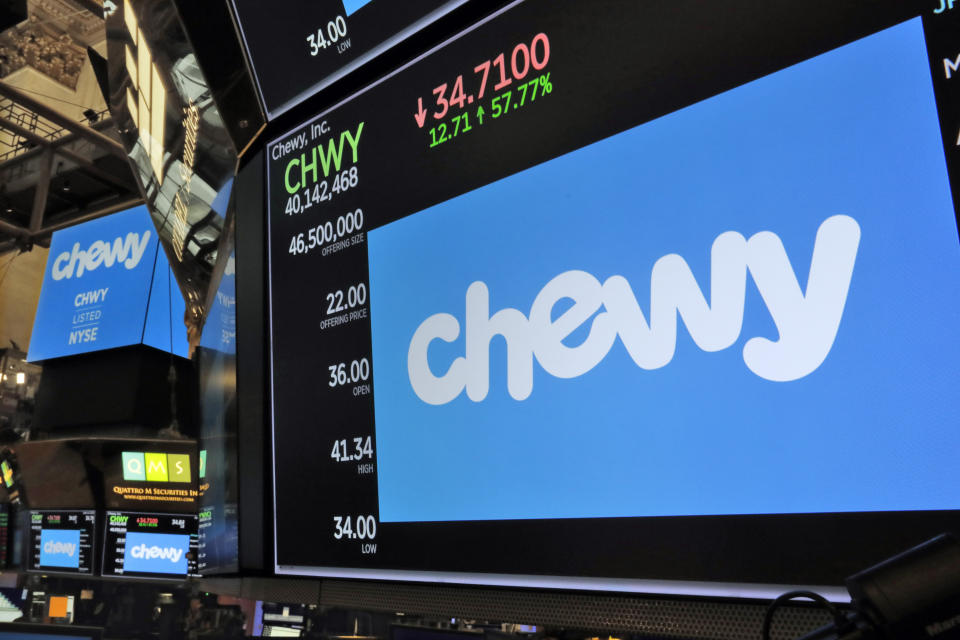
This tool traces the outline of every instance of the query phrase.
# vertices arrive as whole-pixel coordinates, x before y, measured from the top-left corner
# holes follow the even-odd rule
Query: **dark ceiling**
[[[18,249],[27,249],[34,244],[47,246],[52,231],[143,203],[142,197],[114,123],[107,111],[84,110],[82,123],[70,118],[22,88],[17,88],[0,79],[0,253]],[[59,22],[47,16],[35,16],[0,33],[0,76],[28,65],[69,87],[70,80],[76,81],[80,65],[87,64],[87,54],[96,58],[96,52],[84,53],[84,46],[98,26],[103,29],[102,6],[92,1],[61,0],[67,19]],[[75,8],[77,16],[70,15],[70,8]]]

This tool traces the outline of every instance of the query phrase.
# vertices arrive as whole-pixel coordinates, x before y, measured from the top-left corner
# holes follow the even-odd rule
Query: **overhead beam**
[[[100,18],[104,18],[104,13],[102,4],[99,3],[94,0],[72,0],[79,6]]]
[[[25,128],[20,125],[0,116],[0,127],[8,130],[15,134],[28,140],[47,150],[62,156],[83,167],[85,171],[100,181],[120,189],[128,193],[132,190],[130,185],[126,184],[98,167],[91,161],[68,149],[59,147],[50,141]]]
[[[1,127],[43,148],[48,149],[51,145],[50,141],[22,126],[4,117],[0,116],[0,127]]]
[[[35,147],[34,148],[23,152],[7,160],[0,163],[0,173],[43,153],[43,149]],[[55,149],[71,144],[80,139],[80,137],[72,133],[49,142],[51,147]],[[98,121],[92,125],[94,129],[98,130],[112,126],[113,122],[112,118],[105,118]]]
[[[0,231],[16,237],[21,237],[25,238],[30,236],[30,230],[2,219],[0,219]]]
[[[92,142],[98,146],[119,157],[126,159],[127,155],[122,145],[100,132],[73,121],[51,108],[38,101],[20,90],[0,80],[0,95],[11,100],[71,132]]]

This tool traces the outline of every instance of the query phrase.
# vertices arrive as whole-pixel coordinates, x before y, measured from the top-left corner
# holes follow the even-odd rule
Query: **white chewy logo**
[[[58,555],[63,554],[67,555],[69,557],[73,557],[76,546],[74,543],[66,543],[49,541],[44,544],[43,549],[45,553]]]
[[[179,562],[183,554],[183,550],[172,547],[168,547],[162,548],[155,545],[149,547],[145,544],[139,544],[131,549],[130,553],[133,558],[142,559],[168,559],[171,563],[175,563]]]
[[[746,238],[733,230],[718,235],[711,248],[710,299],[708,303],[685,260],[677,254],[664,255],[654,264],[651,275],[649,323],[641,310],[627,279],[616,274],[602,283],[588,272],[573,270],[561,273],[548,282],[534,299],[528,315],[509,307],[490,315],[488,286],[482,281],[473,282],[466,291],[465,356],[455,358],[444,375],[435,376],[428,365],[428,348],[434,339],[452,342],[460,336],[460,323],[451,313],[437,313],[426,319],[414,333],[408,351],[408,374],[413,390],[422,401],[435,405],[448,404],[464,390],[474,403],[484,400],[489,390],[489,342],[500,334],[507,343],[507,388],[512,399],[525,401],[533,389],[533,356],[546,372],[558,378],[576,378],[601,363],[618,337],[637,366],[651,371],[671,362],[675,350],[678,314],[698,348],[710,352],[726,349],[739,340],[744,312],[746,279],[748,270],[779,332],[779,341],[753,336],[743,347],[743,361],[754,374],[767,380],[785,382],[808,376],[822,364],[832,347],[844,309],[860,239],[860,226],[850,216],[838,215],[823,221],[817,232],[806,289],[803,293],[780,238],[767,230]],[[587,337],[579,346],[567,347],[562,341],[593,316]],[[552,320],[553,307],[564,298],[574,301],[570,308]]]
[[[53,280],[69,279],[75,276],[79,279],[85,271],[92,271],[98,268],[101,264],[108,268],[121,263],[129,270],[135,268],[139,263],[145,251],[151,234],[150,230],[146,230],[141,234],[130,232],[125,237],[118,237],[110,243],[99,240],[95,241],[85,250],[81,250],[79,243],[75,243],[71,252],[64,252],[58,255],[53,264],[52,274]]]

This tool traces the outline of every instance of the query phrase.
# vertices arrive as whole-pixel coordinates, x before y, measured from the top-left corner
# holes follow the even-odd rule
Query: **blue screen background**
[[[369,232],[370,281],[380,520],[384,522],[953,509],[960,507],[954,468],[960,446],[957,403],[960,249],[921,22],[917,18]],[[619,339],[599,366],[575,379],[555,379],[534,362],[533,392],[524,402],[511,399],[506,388],[506,348],[502,337],[491,342],[490,391],[478,404],[463,393],[447,405],[431,406],[416,398],[407,375],[407,350],[416,327],[432,314],[446,312],[458,318],[462,332],[454,343],[432,342],[428,356],[434,374],[441,374],[464,349],[464,295],[470,283],[482,279],[490,288],[490,312],[511,306],[526,314],[540,289],[560,272],[580,268],[602,281],[617,273],[628,279],[647,318],[651,267],[660,256],[678,252],[708,296],[710,246],[719,233],[772,231],[780,237],[804,290],[816,233],[821,222],[838,213],[858,221],[861,239],[844,314],[830,353],[817,371],[792,383],[772,382],[756,376],[743,364],[743,344],[755,335],[777,340],[777,330],[749,275],[742,332],[733,347],[709,354],[697,348],[679,321],[676,352],[670,364],[649,372],[635,366]],[[569,340],[579,345],[590,322]]]
[[[166,255],[160,246],[157,233],[145,206],[141,206],[55,232],[52,239],[29,347],[28,360],[35,361],[142,343],[186,357],[189,352],[184,321],[185,303],[176,282],[172,277]],[[70,253],[76,243],[85,251],[97,240],[112,243],[115,238],[125,238],[128,233],[143,234],[149,230],[150,236],[141,259],[132,270],[118,264],[108,267],[102,264],[92,271],[57,280],[52,277],[55,260],[64,252]],[[108,288],[105,298],[96,304],[77,304],[77,295]],[[70,332],[96,327],[96,340],[70,342]],[[78,320],[76,313],[90,311],[102,314],[94,321]]]
[[[43,567],[60,567],[77,569],[80,565],[80,543],[81,531],[64,529],[42,529],[40,540],[40,556],[39,565]],[[48,543],[74,544],[72,556],[64,552],[58,553],[50,553],[43,548]]]
[[[125,572],[163,573],[167,574],[186,575],[188,570],[188,561],[186,555],[189,551],[190,535],[134,532],[127,532],[126,537],[123,568]],[[136,558],[131,555],[132,549],[144,543],[147,547],[174,548],[183,551],[176,563],[167,558]]]

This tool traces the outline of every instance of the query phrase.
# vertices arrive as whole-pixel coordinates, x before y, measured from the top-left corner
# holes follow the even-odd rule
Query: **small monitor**
[[[103,577],[116,577],[164,579],[180,579],[197,575],[198,543],[198,522],[197,515],[108,511],[106,517],[104,548]]]
[[[62,511],[37,510],[30,512],[30,554],[28,560],[28,570],[33,572],[83,574],[89,575],[93,573],[93,552],[96,516],[93,510]]]

